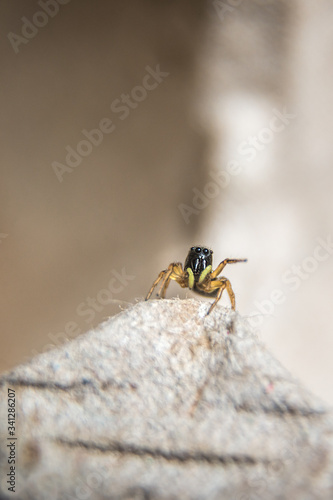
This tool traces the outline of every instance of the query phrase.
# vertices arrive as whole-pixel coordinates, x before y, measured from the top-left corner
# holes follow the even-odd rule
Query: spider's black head
[[[191,268],[193,272],[196,281],[198,280],[202,272],[207,266],[212,265],[212,257],[213,251],[205,247],[195,246],[189,250],[184,266],[184,269]]]

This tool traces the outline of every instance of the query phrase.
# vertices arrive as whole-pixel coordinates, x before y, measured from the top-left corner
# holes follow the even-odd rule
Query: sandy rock
[[[1,498],[41,499],[138,499],[228,499],[242,500],[291,498],[297,500],[333,498],[333,416],[322,402],[300,385],[270,354],[238,314],[219,306],[207,317],[208,302],[179,299],[141,302],[103,323],[97,328],[58,348],[38,356],[1,377]],[[16,496],[7,490],[8,456],[7,449],[7,388],[15,389],[16,415]]]

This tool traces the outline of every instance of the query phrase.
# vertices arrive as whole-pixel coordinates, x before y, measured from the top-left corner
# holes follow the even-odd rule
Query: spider
[[[161,282],[160,290],[157,295],[162,298],[165,298],[165,294],[171,280],[175,280],[182,288],[188,288],[203,296],[208,296],[217,297],[208,310],[207,315],[212,311],[221,297],[225,288],[227,290],[230,300],[232,309],[235,310],[235,295],[232,289],[230,281],[224,277],[218,277],[227,264],[247,261],[247,259],[224,259],[213,272],[212,269],[212,257],[213,251],[205,247],[197,246],[192,246],[189,251],[185,261],[184,270],[180,262],[175,262],[170,264],[167,269],[161,271],[157,278],[152,285],[145,300],[150,298],[155,287]]]

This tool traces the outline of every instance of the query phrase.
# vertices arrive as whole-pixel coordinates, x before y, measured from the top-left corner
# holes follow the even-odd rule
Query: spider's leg
[[[246,259],[224,259],[211,274],[211,279],[215,279],[222,271],[227,264],[242,262],[246,262],[248,260]]]
[[[148,300],[152,294],[152,293],[154,289],[162,279],[165,275],[167,272],[167,270],[164,270],[160,272],[157,278],[153,283],[147,295],[145,300]]]
[[[210,287],[212,291],[216,289],[218,289],[218,292],[216,296],[215,300],[211,305],[207,313],[207,315],[210,314],[213,309],[216,305],[218,301],[219,301],[226,286],[225,282],[221,280],[215,280],[210,283]]]
[[[171,280],[175,280],[177,282],[182,286],[185,286],[183,285],[184,279],[184,272],[182,268],[182,264],[180,263],[174,263],[169,265],[168,272],[163,281],[159,291],[158,294],[161,298],[165,298],[166,291],[169,285]],[[169,274],[169,270],[171,266],[171,271]]]
[[[165,273],[164,277],[162,278],[162,282],[159,291],[157,292],[157,296],[160,297],[164,298],[165,292],[167,287],[168,287],[170,280],[170,276],[172,275],[173,269],[173,264],[170,264],[168,268]]]
[[[233,310],[235,310],[235,295],[231,286],[231,285],[230,281],[226,278],[220,278],[222,279],[212,281],[210,285],[211,285],[211,291],[215,290],[213,289],[218,289],[218,292],[215,300],[211,305],[207,313],[207,316],[211,312],[221,298],[222,294],[225,289],[227,289],[231,304]]]
[[[232,308],[234,310],[236,309],[235,296],[235,295],[230,282],[229,280],[225,278],[225,281],[227,293],[228,293]]]

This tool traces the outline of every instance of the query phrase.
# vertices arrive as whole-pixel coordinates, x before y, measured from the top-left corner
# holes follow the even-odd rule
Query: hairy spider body
[[[220,299],[225,288],[230,298],[232,309],[235,310],[235,296],[230,282],[226,277],[218,277],[227,264],[241,262],[246,262],[248,259],[224,259],[213,272],[212,269],[212,257],[213,251],[205,247],[193,246],[189,251],[184,264],[184,270],[180,262],[171,263],[166,270],[161,271],[148,293],[146,300],[150,298],[155,287],[161,282],[161,284],[158,296],[164,299],[167,288],[172,280],[176,281],[182,288],[188,288],[201,295],[215,297],[215,301],[211,305],[207,313],[210,313]]]

